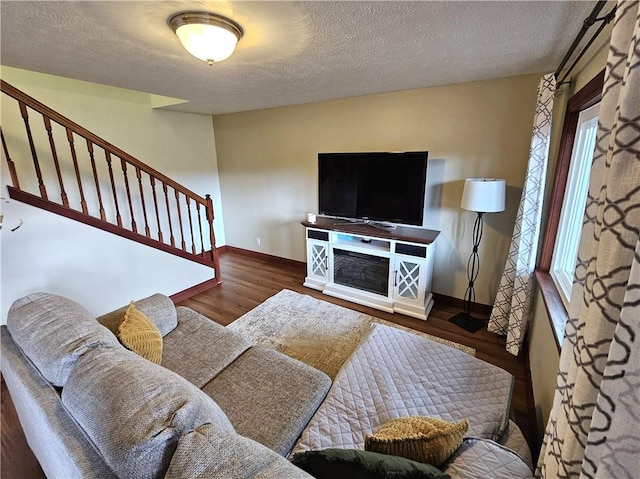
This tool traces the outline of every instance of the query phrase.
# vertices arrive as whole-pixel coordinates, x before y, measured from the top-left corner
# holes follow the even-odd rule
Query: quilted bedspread
[[[531,469],[520,457],[511,450],[490,440],[485,439],[467,438],[442,468],[443,472],[449,474],[452,479],[476,479],[481,478],[504,479],[529,479],[533,477]]]
[[[426,415],[454,421],[467,418],[470,424],[467,436],[497,440],[507,428],[513,382],[513,376],[507,372],[459,350],[389,326],[374,324],[368,335],[339,372],[325,400],[303,432],[291,454],[311,449],[338,448],[363,449],[365,434],[369,434],[390,419],[411,415]]]
[[[505,435],[500,438],[499,443],[517,454],[527,465],[531,469],[533,469],[532,456],[529,446],[525,438],[517,424],[511,420],[509,422],[508,430]]]

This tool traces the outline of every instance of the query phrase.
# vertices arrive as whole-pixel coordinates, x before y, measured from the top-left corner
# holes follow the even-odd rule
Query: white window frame
[[[549,272],[555,283],[563,303],[568,311],[576,263],[588,191],[590,174],[596,138],[600,102],[580,112],[572,152],[571,160],[559,222],[557,235]]]

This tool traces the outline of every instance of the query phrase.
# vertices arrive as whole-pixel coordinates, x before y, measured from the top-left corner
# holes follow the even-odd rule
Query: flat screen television
[[[421,226],[423,222],[423,215],[428,152],[420,151],[417,152],[375,152],[353,153],[319,153],[318,158],[319,184],[319,214],[350,219],[386,222]]]

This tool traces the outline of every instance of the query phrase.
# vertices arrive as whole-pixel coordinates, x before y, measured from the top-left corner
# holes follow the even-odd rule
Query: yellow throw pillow
[[[143,357],[157,364],[161,364],[163,344],[163,338],[157,326],[143,313],[137,309],[133,300],[126,309],[122,320],[117,331],[116,336],[125,347]]]
[[[469,425],[468,420],[464,419],[457,423],[450,422],[434,418],[422,416],[410,416],[392,420],[384,424],[372,435],[365,435],[365,450],[375,452],[404,457],[416,461],[433,465],[439,467],[452,455],[461,444]]]

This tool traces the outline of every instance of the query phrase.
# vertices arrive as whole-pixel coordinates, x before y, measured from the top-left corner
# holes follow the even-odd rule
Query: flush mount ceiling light
[[[168,20],[168,24],[180,40],[185,49],[192,55],[204,61],[211,65],[215,62],[219,62],[229,57],[234,51],[237,43],[243,35],[243,31],[240,25],[230,19],[216,14],[205,12],[183,12],[171,16]]]

